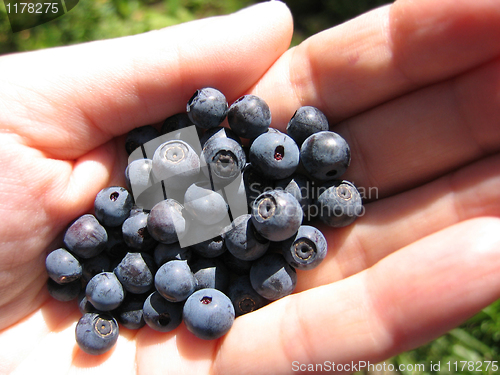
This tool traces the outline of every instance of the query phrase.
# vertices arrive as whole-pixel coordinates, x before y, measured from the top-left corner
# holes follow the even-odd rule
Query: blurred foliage
[[[136,34],[208,16],[231,13],[250,4],[251,0],[87,0],[80,0],[79,4],[65,15],[47,23],[16,33],[12,33],[4,4],[0,1],[0,53],[32,50],[95,40],[105,39],[128,35]]]
[[[500,299],[471,318],[462,325],[433,341],[416,349],[402,353],[384,362],[387,369],[397,369],[393,371],[380,372],[364,370],[358,372],[354,375],[369,375],[374,373],[387,375],[391,374],[414,375],[452,375],[456,374],[465,375],[491,375],[500,373]],[[423,368],[417,366],[423,364]]]
[[[19,51],[25,51],[135,34],[209,16],[231,13],[255,2],[251,0],[80,0],[79,4],[65,15],[42,25],[16,33],[12,33],[4,4],[0,1],[0,54]],[[492,371],[470,371],[466,369],[457,371],[453,368],[448,372],[447,362],[499,360],[500,348],[500,301],[491,305],[462,325],[430,343],[419,348],[399,355],[385,362],[392,363],[396,367],[400,364],[426,364],[424,374],[492,374]],[[294,18],[295,32],[292,44],[296,44],[311,35],[355,17],[369,10],[390,2],[389,0],[290,0],[285,2],[291,9]],[[429,364],[441,363],[441,371],[430,371]],[[417,370],[402,374],[418,374]]]
[[[65,15],[46,23],[14,34],[11,30],[4,2],[0,1],[0,54],[18,51],[25,51],[135,34],[213,15],[228,14],[256,2],[251,0],[80,0],[77,6]],[[366,11],[391,1],[385,0],[292,0],[286,2],[291,9],[294,16],[295,30],[293,44],[297,44],[306,37],[356,16]]]

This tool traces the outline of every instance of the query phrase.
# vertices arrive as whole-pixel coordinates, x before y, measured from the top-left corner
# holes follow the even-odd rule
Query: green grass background
[[[66,15],[42,25],[16,33],[12,33],[4,4],[0,1],[0,54],[38,49],[135,34],[208,16],[231,13],[256,1],[250,0],[80,0],[79,4]],[[393,364],[397,369],[399,364],[425,364],[425,371],[394,372],[405,374],[491,374],[497,373],[491,368],[486,371],[484,365],[480,372],[475,365],[469,368],[470,363],[480,361],[500,361],[500,301],[497,301],[470,319],[466,323],[428,344],[385,361],[386,365]],[[291,0],[286,2],[294,14],[295,31],[292,44],[297,44],[310,35],[333,26],[383,4],[392,2],[388,0]],[[430,363],[441,363],[441,371],[431,371]],[[448,370],[447,362],[452,363],[452,370]],[[458,371],[453,367],[457,361]],[[464,361],[469,361],[463,370]],[[357,374],[364,374],[368,371],[361,371]]]

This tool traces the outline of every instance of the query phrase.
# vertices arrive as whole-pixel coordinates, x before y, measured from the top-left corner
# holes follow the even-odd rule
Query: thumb
[[[25,144],[43,151],[51,157],[72,159],[80,156],[117,135],[125,133],[135,127],[157,122],[175,113],[185,110],[186,102],[197,88],[209,86],[218,87],[229,99],[234,99],[248,90],[289,47],[293,29],[291,14],[284,3],[273,1],[252,6],[230,15],[208,18],[138,35],[59,48],[5,56],[0,59],[0,71],[10,73],[0,76],[0,84],[6,94],[5,111],[0,111],[0,123],[7,124],[10,131],[21,136]]]

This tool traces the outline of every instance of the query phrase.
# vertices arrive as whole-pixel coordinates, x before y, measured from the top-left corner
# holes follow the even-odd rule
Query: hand
[[[199,373],[236,374],[291,373],[299,364],[320,363],[350,364],[361,360],[375,363],[436,338],[500,297],[500,192],[500,130],[498,126],[500,77],[500,13],[494,1],[401,0],[310,38],[297,47],[287,51],[292,32],[292,18],[283,3],[264,3],[229,16],[196,21],[141,35],[42,51],[0,57],[1,96],[0,107],[2,225],[0,229],[0,360],[2,371],[26,373],[47,369],[58,374],[83,368],[99,373]],[[328,115],[332,129],[343,135],[352,147],[352,164],[344,179],[353,181],[367,196],[366,215],[344,229],[322,228],[330,244],[327,259],[314,271],[299,272],[297,293],[235,320],[232,330],[221,340],[208,342],[194,338],[183,325],[171,333],[157,333],[146,327],[137,332],[122,329],[116,348],[101,356],[90,356],[79,350],[74,340],[74,326],[79,316],[76,304],[56,302],[46,293],[44,260],[47,252],[61,245],[61,233],[71,220],[90,210],[96,193],[105,186],[122,184],[126,158],[121,135],[138,126],[157,122],[184,109],[186,101],[198,87],[217,86],[231,102],[247,92],[261,96],[271,107],[274,127],[283,128],[299,105],[315,105]]]

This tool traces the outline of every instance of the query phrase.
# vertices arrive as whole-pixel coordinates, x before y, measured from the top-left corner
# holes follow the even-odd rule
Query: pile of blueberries
[[[139,329],[145,325],[162,332],[171,331],[184,322],[189,331],[201,339],[218,339],[229,331],[236,316],[252,312],[269,303],[292,293],[297,281],[296,269],[309,270],[317,267],[326,256],[328,245],[323,234],[309,222],[318,219],[332,227],[341,227],[351,224],[363,211],[361,195],[352,183],[339,179],[350,164],[350,149],[343,137],[331,131],[325,115],[313,106],[300,107],[288,123],[287,134],[271,128],[271,113],[265,101],[255,95],[245,95],[229,106],[224,95],[213,87],[197,90],[187,104],[187,112],[172,116],[165,120],[160,130],[150,125],[137,128],[128,133],[126,141],[129,163],[125,172],[128,188],[114,186],[102,189],[95,198],[94,213],[81,216],[68,227],[64,235],[64,246],[47,254],[48,290],[55,299],[62,301],[77,300],[82,316],[76,326],[76,340],[82,351],[97,355],[110,350],[118,339],[119,324],[128,329]],[[190,144],[182,138],[185,130],[195,134],[198,145]],[[153,144],[154,152],[148,156],[146,150]],[[157,145],[159,139],[167,135],[168,140]],[[220,126],[226,118],[230,128]]]

